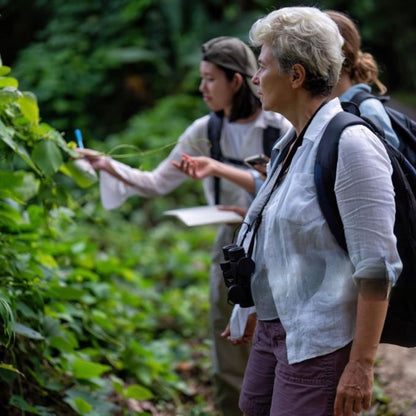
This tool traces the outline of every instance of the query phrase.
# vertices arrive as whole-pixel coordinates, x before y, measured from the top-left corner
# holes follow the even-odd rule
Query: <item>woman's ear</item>
[[[236,74],[235,72],[233,78],[231,81],[234,93],[236,93],[241,87],[244,81],[243,77],[240,73],[236,72]]]
[[[306,76],[306,72],[304,67],[300,64],[294,64],[290,72],[290,79],[293,88],[298,88],[302,86],[305,80]]]

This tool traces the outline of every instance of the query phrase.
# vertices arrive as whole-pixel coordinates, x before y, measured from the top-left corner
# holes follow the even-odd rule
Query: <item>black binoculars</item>
[[[222,269],[225,284],[228,289],[227,298],[228,303],[233,305],[238,304],[242,307],[249,307],[254,305],[251,292],[250,283],[251,277],[255,269],[255,264],[252,259],[247,256],[243,247],[235,244],[229,244],[222,248],[225,262],[220,263],[221,271]]]

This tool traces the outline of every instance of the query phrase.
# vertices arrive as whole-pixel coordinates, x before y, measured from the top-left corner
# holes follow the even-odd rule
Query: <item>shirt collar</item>
[[[305,132],[304,139],[308,140],[313,141],[322,134],[323,130],[329,122],[338,112],[342,111],[342,107],[338,98],[334,98],[327,103],[323,106],[319,110],[315,115],[313,119]],[[292,128],[287,131],[285,135],[282,136],[280,140],[277,141],[273,147],[273,150],[279,151],[285,148],[288,143],[292,140],[295,134],[295,130],[293,126]]]
[[[329,122],[335,115],[341,111],[343,111],[339,98],[336,97],[324,105],[316,114],[311,123],[307,129],[305,133],[304,139],[307,140],[314,141],[322,135],[324,130]]]

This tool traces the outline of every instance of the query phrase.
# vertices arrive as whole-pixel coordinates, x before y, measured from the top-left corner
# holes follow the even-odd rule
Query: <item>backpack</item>
[[[208,138],[211,144],[211,157],[219,161],[232,164],[244,166],[244,161],[223,156],[221,151],[220,140],[223,122],[223,118],[212,112],[208,122]],[[263,150],[264,154],[270,157],[273,146],[279,136],[280,137],[281,133],[280,129],[268,125],[263,131]],[[215,204],[220,204],[220,178],[214,177]]]
[[[405,155],[414,153],[416,147],[411,148],[411,143],[401,141],[401,146],[404,151],[398,150],[377,135],[384,144],[393,167],[392,181],[394,186],[396,211],[394,231],[397,241],[398,251],[403,264],[403,270],[391,291],[386,319],[380,341],[384,343],[388,343],[408,347],[416,347],[416,197],[416,172],[415,165]],[[375,131],[370,124],[357,115],[344,111],[337,114],[329,123],[318,147],[314,176],[315,183],[317,190],[319,205],[332,233],[341,247],[347,251],[342,221],[339,213],[334,191],[339,139],[342,132],[347,126],[362,124]]]
[[[378,96],[366,91],[359,91],[352,97],[351,102],[358,106],[364,101],[371,98],[377,99],[383,103],[386,112],[390,120],[393,129],[399,139],[400,144],[399,149],[410,163],[414,166],[416,166],[416,122],[403,113],[390,107],[388,104],[389,97],[385,96]]]

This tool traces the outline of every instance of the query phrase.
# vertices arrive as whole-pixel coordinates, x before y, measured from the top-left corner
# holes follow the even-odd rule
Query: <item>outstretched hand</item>
[[[98,170],[105,169],[107,161],[107,160],[106,156],[104,156],[99,152],[95,150],[84,148],[76,148],[75,150],[78,154],[89,162],[93,168],[93,169]]]
[[[209,157],[202,156],[198,156],[192,157],[186,154],[183,154],[180,162],[172,161],[172,165],[194,179],[201,179],[205,178],[214,174],[214,169],[216,161]]]

